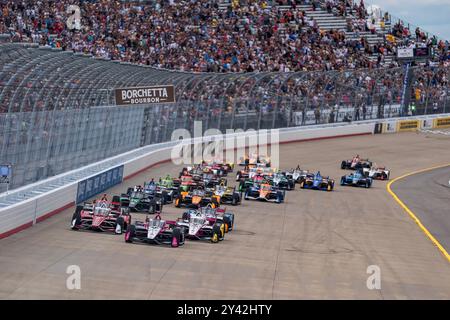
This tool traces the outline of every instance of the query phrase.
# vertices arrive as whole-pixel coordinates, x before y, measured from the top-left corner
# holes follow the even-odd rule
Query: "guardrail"
[[[0,239],[8,236],[31,226],[74,205],[76,201],[79,183],[93,177],[98,176],[116,167],[123,165],[123,180],[126,180],[154,166],[171,160],[171,152],[174,146],[179,145],[180,140],[143,147],[99,162],[13,191],[7,194],[0,194]],[[450,119],[450,114],[436,116],[423,116],[417,117],[381,120],[362,121],[350,124],[341,124],[319,125],[315,126],[279,129],[279,144],[343,137],[402,131],[399,124],[406,121],[412,122],[416,121],[418,130],[433,127],[437,123],[436,119]],[[249,138],[256,136],[258,131],[229,134],[225,136],[209,136],[184,140],[183,144],[206,143],[219,139],[225,140],[234,139],[238,136]]]

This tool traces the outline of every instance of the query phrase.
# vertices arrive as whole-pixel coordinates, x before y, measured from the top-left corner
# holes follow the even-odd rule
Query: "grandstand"
[[[11,187],[18,187],[142,146],[170,140],[172,131],[177,128],[192,129],[194,121],[202,121],[204,129],[264,129],[446,112],[450,106],[448,102],[449,72],[448,47],[432,35],[407,33],[405,23],[397,21],[390,14],[377,14],[375,22],[360,2],[344,6],[342,1],[178,1],[171,5],[168,1],[124,1],[120,2],[86,1],[81,3],[82,12],[89,12],[81,22],[87,27],[79,31],[69,31],[62,22],[68,17],[64,7],[71,1],[43,1],[39,7],[34,1],[27,1],[25,6],[15,1],[0,1],[0,8],[0,162],[14,164],[14,176]],[[113,88],[157,84],[174,84],[176,89],[177,104],[172,105],[119,108],[114,106]],[[432,47],[433,55],[410,69],[408,75],[395,57],[397,47],[412,42]],[[405,100],[403,82],[406,77],[410,81]],[[107,26],[104,16],[112,17]]]
[[[70,30],[64,25],[69,15],[65,10],[74,1],[44,1],[39,5],[32,1],[23,6],[16,1],[2,1],[1,6],[0,33],[8,33],[12,41],[27,42],[86,53],[105,58],[185,71],[233,72],[252,71],[318,71],[369,68],[396,67],[395,55],[397,46],[402,46],[412,41],[416,44],[435,48],[433,58],[437,61],[448,54],[444,42],[419,30],[415,35],[404,22],[395,20],[389,13],[373,12],[369,15],[364,2],[331,0],[321,1],[220,1],[126,1],[110,3],[106,1],[84,1],[79,3],[81,7],[81,31]],[[109,19],[105,21],[105,12]]]

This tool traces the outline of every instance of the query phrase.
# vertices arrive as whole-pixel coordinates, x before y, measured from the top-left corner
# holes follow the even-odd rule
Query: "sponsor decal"
[[[393,121],[389,122],[383,123],[383,133],[395,133],[397,128],[397,123]]]
[[[422,121],[422,129],[431,129],[433,126],[433,122],[435,122],[431,119],[426,119]]]
[[[125,88],[121,88],[115,89],[115,93],[116,105],[120,106],[127,105],[137,105],[158,104],[175,103],[175,89],[173,85],[166,85],[162,86],[141,87]]]
[[[434,122],[434,128],[450,128],[450,117],[446,117],[448,118],[443,118],[435,119]]]
[[[419,120],[408,120],[404,121],[399,121],[398,124],[398,132],[413,131],[415,131],[419,129]]]
[[[397,51],[397,57],[400,58],[413,58],[414,56],[414,49],[412,48],[398,48]]]

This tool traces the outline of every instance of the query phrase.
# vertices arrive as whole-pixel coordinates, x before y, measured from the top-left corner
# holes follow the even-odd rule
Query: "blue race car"
[[[262,184],[255,183],[253,186],[246,190],[244,197],[245,200],[257,200],[277,203],[279,204],[284,202],[285,198],[286,192],[285,190],[281,190],[267,183],[260,183]]]
[[[360,171],[358,171],[345,176],[342,176],[340,184],[343,186],[349,186],[362,187],[369,188],[372,186],[372,182],[373,182],[372,178],[366,176]]]
[[[334,187],[334,180],[329,178],[330,177],[323,177],[319,171],[315,174],[306,174],[306,176],[302,177],[301,176],[300,184],[300,188],[303,189],[311,189],[327,191],[333,191]]]

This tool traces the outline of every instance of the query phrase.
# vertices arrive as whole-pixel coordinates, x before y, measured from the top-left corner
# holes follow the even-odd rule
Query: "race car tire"
[[[115,232],[115,234],[122,234],[124,229],[124,223],[125,225],[124,218],[122,217],[118,217],[116,221]]]
[[[364,184],[365,188],[370,188],[371,185],[369,181],[366,181],[365,186]]]
[[[216,197],[212,197],[211,200],[211,206],[213,209],[219,207],[220,207],[220,199],[219,201]]]
[[[156,207],[156,211],[158,212],[162,212],[163,206],[165,206],[161,203],[162,204],[157,204]]]
[[[155,214],[157,207],[156,209],[157,204],[156,206],[156,201],[152,200],[149,205],[148,212],[150,214]]]
[[[78,227],[81,223],[81,211],[83,207],[84,206],[77,206],[77,208],[75,212],[72,217],[71,224],[71,229],[74,230],[78,230]],[[81,207],[81,210],[78,208]]]
[[[238,190],[239,191],[241,192],[244,191],[245,187],[245,182],[242,180],[240,180]]]
[[[388,180],[388,175],[384,172],[382,172],[381,175],[381,180]]]
[[[180,228],[179,228],[181,233],[180,234],[180,245],[184,245],[185,241],[185,229],[186,228],[182,227]]]
[[[168,192],[167,191],[163,191],[162,194],[163,201],[161,202],[165,205],[168,204],[170,201],[170,197]]]
[[[295,182],[289,182],[289,190],[294,190],[295,188]]]
[[[305,188],[305,182],[302,178],[302,180],[300,180],[300,188],[303,189]]]
[[[135,225],[132,225],[130,224],[127,229],[126,233],[125,234],[125,242],[130,243],[132,243],[134,238],[136,234],[136,229]]]
[[[332,183],[328,183],[327,187],[327,191],[330,192],[333,190],[333,186]]]
[[[240,173],[237,173],[236,178],[236,182],[239,182],[240,180]]]
[[[223,178],[219,179],[219,185],[227,186],[227,179]]]
[[[220,228],[221,233],[219,234],[221,235],[220,240],[224,240],[225,234],[226,233],[225,230],[225,223],[221,223]]]
[[[233,194],[232,201],[232,206],[236,206],[238,205],[240,201],[240,197],[239,194]]]
[[[220,226],[216,224],[216,225],[213,226],[212,234],[211,238],[211,242],[214,243],[218,243],[220,240]]]
[[[180,228],[181,228],[183,232],[182,232],[183,234],[184,239],[185,237],[185,235],[189,233],[189,227],[185,226],[180,226]]]
[[[277,192],[277,198],[275,202],[279,204],[283,202],[284,198],[284,194],[281,192]]]
[[[223,218],[224,223],[227,225],[227,232],[230,231],[232,231],[234,226],[234,214],[232,213],[227,213]]]
[[[347,162],[346,161],[342,161],[341,164],[341,169],[346,169],[347,167]]]
[[[343,176],[340,181],[340,185],[343,186],[345,185],[345,179]]]
[[[120,196],[116,196],[118,195],[112,197],[112,202],[115,203],[120,203]]]
[[[182,232],[180,228],[174,228],[172,235],[171,247],[179,247],[181,244],[181,236]]]
[[[220,241],[224,240],[225,234],[225,223],[224,223],[221,221],[217,221],[216,224],[219,228],[219,241]]]
[[[181,201],[180,197],[177,197],[175,200],[175,207],[180,208],[181,206]]]
[[[244,197],[245,200],[249,200],[248,193],[248,191],[246,191]]]
[[[223,224],[224,228],[224,232],[227,233],[229,232],[229,225],[228,224],[224,222]]]

